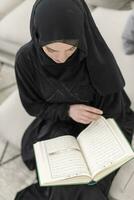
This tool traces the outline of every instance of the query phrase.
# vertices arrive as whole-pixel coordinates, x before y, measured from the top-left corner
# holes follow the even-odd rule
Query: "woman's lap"
[[[15,200],[68,200],[73,197],[73,200],[105,200],[109,199],[107,197],[110,186],[112,182],[112,180],[116,173],[116,171],[115,171],[101,180],[96,184],[91,186],[92,185],[76,185],[60,186],[40,187],[38,183],[34,184],[31,185],[17,193]],[[74,132],[77,135],[79,131],[79,127],[77,130],[77,127],[73,126],[72,127],[67,125],[67,124],[62,123],[62,127],[60,123],[54,124],[43,124],[43,122],[39,122],[39,124],[36,120],[26,131],[25,133],[25,137],[23,139],[23,145],[25,141],[26,143],[23,147],[23,151],[25,146],[27,146],[28,142],[31,138],[32,133],[32,137],[31,146],[33,141],[45,139],[47,137],[57,137],[57,136]],[[31,154],[29,150],[33,151],[32,150],[30,146],[27,150],[27,151],[22,152],[24,153],[22,157],[25,161],[25,163],[28,167],[33,166],[30,168],[33,169],[34,167],[35,165],[35,171],[36,169],[35,163],[35,159],[32,151]],[[39,135],[36,133],[40,133]],[[29,155],[27,154],[29,151]],[[34,135],[33,133],[34,130]],[[38,181],[38,176],[37,179]]]
[[[96,184],[92,185],[72,185],[60,186],[56,186],[40,187],[38,183],[34,184],[31,185],[17,193],[15,200],[69,200],[73,198],[73,200],[108,200],[108,192],[112,181],[114,177],[118,170],[115,171],[107,176],[101,180]]]
[[[82,185],[56,186],[40,188],[38,184],[36,183],[28,187],[17,193],[15,200],[69,200],[73,198],[73,200],[108,200],[97,185],[92,186],[86,185]]]
[[[27,128],[23,136],[21,146],[21,150],[22,158],[27,167],[31,170],[35,169],[36,166],[34,153],[33,148],[33,144],[38,141],[52,138],[68,134],[73,135],[76,137],[78,137],[77,136],[81,130],[78,125],[79,124],[73,123],[57,121],[59,122],[45,121],[39,119],[35,119]]]

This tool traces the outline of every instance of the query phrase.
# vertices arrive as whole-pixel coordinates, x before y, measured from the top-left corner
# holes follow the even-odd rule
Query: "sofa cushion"
[[[116,10],[101,8],[97,8],[93,10],[92,15],[103,37],[113,53],[118,64],[126,82],[126,84],[125,89],[132,102],[132,107],[134,111],[134,91],[132,83],[133,83],[134,66],[134,55],[129,55],[129,56],[124,53],[123,49],[121,36],[125,26],[127,19],[131,12],[131,10],[120,11]]]
[[[9,42],[21,44],[21,45],[27,42],[30,38],[30,18],[32,7],[35,1],[36,0],[25,0],[24,2],[17,7],[11,12],[3,18],[0,22],[0,40],[4,40]],[[1,46],[0,48],[2,48]]]
[[[124,52],[127,54],[134,54],[134,12],[133,10],[127,21],[126,25],[122,34],[122,38],[123,42]]]
[[[0,50],[3,50],[1,51],[6,53],[6,54],[10,53],[8,54],[15,55],[19,48],[20,48],[21,44],[15,43],[13,43],[8,41],[2,40],[0,37]],[[0,56],[1,56],[1,52],[0,51]]]
[[[22,135],[23,137],[24,132],[29,125],[35,118],[36,117],[33,117],[28,114],[27,113],[23,107],[20,100],[19,94],[17,88],[0,106],[0,135],[2,136],[12,144],[20,149],[21,145]],[[8,124],[8,128],[7,126]]]
[[[112,184],[109,191],[109,200],[133,200],[134,198],[134,194],[133,189],[134,191],[134,158],[123,165],[119,170],[117,174],[113,180]]]
[[[4,16],[10,11],[18,5],[24,1],[25,0],[0,0],[0,16],[3,17]]]
[[[4,65],[0,65],[0,92],[16,83],[15,75],[14,70],[14,68]]]
[[[91,6],[96,6],[108,8],[115,9],[129,9],[131,8],[131,4],[132,0],[86,0],[88,4],[93,5]]]
[[[6,65],[14,66],[15,60],[15,55],[8,54],[7,52],[4,52],[0,50],[0,62],[3,63],[8,64]],[[0,40],[0,44],[1,46],[1,42]]]
[[[96,6],[92,5],[90,2],[90,0],[85,0],[85,1],[87,5],[91,12],[95,7],[96,9]]]

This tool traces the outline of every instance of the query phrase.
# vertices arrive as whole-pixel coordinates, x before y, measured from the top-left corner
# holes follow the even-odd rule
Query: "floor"
[[[6,141],[0,135],[0,192],[0,200],[14,200],[15,196],[18,191],[35,182],[36,182],[35,173],[34,171],[29,171],[24,164],[21,158],[20,153],[20,149],[18,149],[11,144]],[[4,65],[3,65],[1,66],[0,67],[0,104],[2,104],[11,93],[17,88],[16,83],[14,71],[14,69],[8,66]]]

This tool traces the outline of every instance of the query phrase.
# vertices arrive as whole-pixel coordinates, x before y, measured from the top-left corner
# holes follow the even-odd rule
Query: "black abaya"
[[[64,6],[63,4],[63,0],[57,0],[57,3],[55,7],[55,0],[38,0],[34,6],[31,19],[31,30],[32,40],[23,46],[16,55],[15,70],[18,87],[21,100],[24,107],[29,114],[36,117],[26,130],[23,137],[21,149],[22,151],[22,158],[27,167],[31,170],[36,169],[34,153],[32,144],[38,141],[55,137],[65,134],[71,134],[77,137],[77,135],[89,124],[82,124],[75,121],[69,116],[68,111],[71,104],[84,104],[98,108],[103,110],[103,116],[107,118],[110,117],[114,118],[124,133],[130,143],[134,129],[134,113],[130,108],[131,103],[123,88],[124,84],[124,80],[112,55],[93,23],[90,15],[86,18],[90,21],[91,29],[89,34],[91,42],[92,49],[87,49],[85,40],[88,39],[87,32],[84,34],[87,38],[81,37],[78,32],[79,28],[81,35],[83,29],[80,25],[83,23],[82,16],[82,10],[84,6],[79,10],[82,0],[64,0]],[[113,178],[117,171],[115,171],[100,181],[95,185],[91,186],[87,185],[59,186],[41,188],[38,184],[34,184],[19,192],[16,197],[16,200],[32,200],[36,199],[41,200],[66,200],[70,199],[79,200],[104,200],[108,199],[107,195]],[[74,53],[65,63],[59,64],[56,63],[44,53],[40,45],[44,45],[51,41],[55,41],[58,39],[79,39],[79,44],[78,49]],[[59,13],[59,9],[61,9],[61,15],[56,15],[45,23],[43,22],[50,15],[54,15],[48,10],[51,3],[51,9]],[[66,26],[68,25],[72,31],[65,32],[66,28],[61,20],[62,14],[64,17],[64,21],[66,18]],[[64,15],[64,9],[67,9],[70,5],[69,16]],[[76,23],[72,25],[68,19],[72,19],[72,23],[76,21]],[[54,24],[55,20],[60,20],[56,22],[55,27]],[[49,23],[53,23],[50,29]],[[74,18],[72,18],[71,13],[73,13]]]
[[[40,187],[38,183],[35,183],[29,186],[18,193],[17,194],[15,200],[71,200],[69,199],[78,200],[108,200],[108,194],[111,183],[118,170],[116,170],[106,177],[104,178],[96,184],[91,186],[87,185],[74,185],[60,186],[44,187],[46,188]]]
[[[65,134],[71,134],[77,137],[80,131],[84,129],[87,125],[79,123],[74,122],[68,115],[68,107],[64,107],[64,110],[60,109],[60,105],[68,105],[76,103],[80,103],[100,108],[104,111],[104,117],[114,117],[124,132],[130,143],[132,134],[134,114],[129,108],[130,102],[126,95],[124,90],[105,96],[101,96],[96,92],[92,86],[85,66],[83,61],[83,64],[75,76],[76,79],[72,79],[72,84],[70,84],[61,80],[60,85],[57,80],[53,80],[53,87],[48,85],[49,78],[44,79],[44,85],[47,85],[47,90],[42,89],[46,87],[41,87],[41,92],[42,98],[48,97],[46,102],[51,102],[41,115],[41,117],[37,117],[30,125],[25,132],[23,137],[22,144],[22,156],[23,160],[29,169],[34,169],[36,168],[34,155],[32,145],[39,140],[47,139],[59,136]],[[69,200],[72,196],[74,200],[106,200],[108,199],[107,195],[112,181],[115,175],[118,170],[105,177],[95,185],[91,186],[87,185],[48,187],[43,188],[39,187],[38,183],[32,185],[19,192],[18,193],[15,200],[25,200],[27,199],[32,200],[36,199],[41,200]],[[20,92],[23,92],[29,89],[25,85],[26,81],[26,77],[30,77],[28,74],[23,76],[20,70],[23,69],[20,67],[28,66],[29,68],[33,66],[30,62],[25,65],[26,58],[25,56],[25,60],[18,58],[19,62],[20,63],[16,63],[16,69],[18,84],[19,88],[21,86]],[[37,87],[41,86],[42,81],[40,78],[39,74],[35,73],[33,75],[33,81],[36,79]],[[24,54],[28,55],[28,48],[31,55],[31,49],[30,43],[23,51],[20,55]],[[32,89],[35,90],[32,86],[29,91],[32,96]],[[28,95],[28,97],[29,102],[33,100]],[[31,108],[34,108],[34,104],[31,104]],[[37,94],[34,91],[33,95]],[[59,84],[59,87],[55,86]],[[35,91],[39,93],[39,90]],[[27,110],[30,107],[26,107]],[[30,69],[29,73],[31,73]]]

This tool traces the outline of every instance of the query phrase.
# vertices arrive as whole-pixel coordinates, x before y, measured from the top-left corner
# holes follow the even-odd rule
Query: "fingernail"
[[[100,114],[103,114],[103,112],[104,111],[100,110]]]

